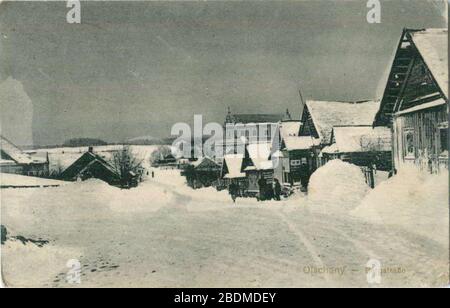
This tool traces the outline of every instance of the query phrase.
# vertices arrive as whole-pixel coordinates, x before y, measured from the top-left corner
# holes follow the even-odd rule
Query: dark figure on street
[[[311,176],[310,171],[307,165],[305,164],[303,164],[301,168],[301,177],[300,179],[302,187],[306,189],[308,188],[310,177]]]
[[[272,200],[274,197],[274,190],[272,186],[272,185],[267,183],[266,179],[262,178],[258,181],[259,191],[259,201],[261,201]]]
[[[279,179],[274,179],[274,183],[273,187],[274,193],[274,198],[276,201],[280,201],[281,199],[281,186],[278,180]]]
[[[155,172],[153,170],[152,172],[152,178],[156,177],[155,176]]]
[[[260,179],[258,180],[259,194],[259,201],[265,201],[266,199],[266,188],[267,184],[265,180],[264,179]]]
[[[229,192],[232,198],[234,204],[236,201],[236,200],[238,193],[239,188],[237,184],[233,182],[229,185]]]

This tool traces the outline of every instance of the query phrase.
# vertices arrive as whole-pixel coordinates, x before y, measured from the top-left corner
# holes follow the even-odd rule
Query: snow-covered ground
[[[12,174],[0,173],[0,186],[10,186],[14,187],[18,186],[23,187],[37,187],[56,186],[67,185],[67,182],[55,180],[36,177],[27,176]]]
[[[427,181],[419,191],[414,211],[402,209],[410,203],[404,202],[390,212],[388,204],[382,204],[381,218],[392,213],[390,221],[372,220],[370,208],[379,202],[401,202],[392,198],[392,189],[400,189],[393,178],[383,183],[375,190],[358,197],[360,204],[348,207],[348,189],[359,183],[359,179],[343,180],[340,189],[331,193],[333,203],[300,194],[281,202],[258,202],[253,199],[238,199],[234,205],[226,191],[218,192],[212,189],[191,190],[184,182],[178,171],[154,169],[155,178],[148,177],[137,189],[121,190],[96,180],[53,188],[6,189],[1,191],[2,222],[8,229],[9,240],[2,247],[2,268],[5,282],[11,286],[41,286],[72,287],[66,281],[68,259],[77,259],[81,263],[81,287],[97,286],[198,287],[250,287],[369,286],[366,277],[365,267],[369,259],[375,258],[381,262],[384,271],[381,286],[440,286],[448,283],[448,226],[442,218],[449,215],[442,208],[444,202],[443,187],[448,188],[448,184],[433,180]],[[312,183],[314,189],[323,189],[320,178],[328,177],[327,183],[333,184],[331,177],[353,167],[334,162],[338,167],[314,176]],[[420,222],[415,229],[409,226],[424,213],[416,207],[430,205],[427,198],[438,191],[434,205],[442,210],[425,209],[428,225]],[[50,242],[41,248],[32,243],[23,244],[11,237],[18,235],[33,239],[44,239]],[[402,188],[408,196],[412,188],[407,185]],[[431,225],[436,230],[434,235],[427,232]],[[325,210],[331,204],[335,209]],[[406,220],[398,215],[408,215]]]

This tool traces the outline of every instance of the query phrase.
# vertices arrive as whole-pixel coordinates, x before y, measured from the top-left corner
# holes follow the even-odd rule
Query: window
[[[407,158],[414,158],[415,156],[414,134],[413,130],[406,130],[404,134],[404,146],[405,144],[404,151],[404,156]]]
[[[301,166],[302,162],[301,164],[301,160],[291,160],[291,166]]]

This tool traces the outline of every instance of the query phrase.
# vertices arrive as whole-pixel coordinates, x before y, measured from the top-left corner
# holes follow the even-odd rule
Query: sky
[[[202,114],[205,122],[223,123],[229,106],[234,113],[284,113],[288,107],[294,118],[300,118],[301,104],[299,93],[300,88],[305,99],[350,101],[381,98],[384,79],[403,28],[447,28],[446,12],[442,10],[445,1],[401,0],[381,1],[381,24],[368,24],[367,19],[367,0],[313,1],[245,2],[81,2],[81,24],[68,24],[66,2],[1,2],[0,7],[0,104],[1,134],[21,145],[55,145],[76,137],[100,138],[109,142],[118,142],[142,136],[169,137],[172,126],[178,122],[192,123],[194,114]]]

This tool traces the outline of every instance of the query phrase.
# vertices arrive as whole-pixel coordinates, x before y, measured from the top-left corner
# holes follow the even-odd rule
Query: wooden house
[[[266,185],[272,185],[274,178],[274,168],[273,163],[271,159],[272,149],[272,142],[263,142],[261,143],[252,143],[247,145],[245,154],[246,160],[244,160],[244,170],[248,183],[247,193],[250,195],[255,196],[259,193],[260,188],[259,186],[262,180]]]
[[[373,126],[385,126],[391,128],[393,135],[393,162],[395,171],[410,166],[433,173],[448,172],[448,29],[413,30],[405,28],[402,34],[394,57],[381,104]]]
[[[307,172],[304,171],[306,165],[308,170],[314,169],[315,164],[314,157],[311,152],[313,147],[318,145],[318,141],[316,139],[309,136],[304,136],[300,137],[300,130],[302,125],[301,121],[291,120],[289,121],[283,121],[280,126],[279,133],[279,151],[274,153],[272,157],[274,164],[274,177],[278,179],[284,186],[297,186],[301,185],[302,178]]]
[[[232,183],[236,184],[239,188],[239,195],[244,196],[248,188],[248,181],[246,177],[246,173],[244,171],[246,164],[245,154],[226,154],[223,159],[222,167],[221,172],[221,178],[222,186],[227,187]]]
[[[69,181],[76,181],[80,180],[83,181],[88,179],[93,178],[99,179],[111,185],[118,186],[122,185],[122,178],[119,172],[112,165],[99,155],[94,152],[92,147],[90,147],[88,152],[84,154],[71,165],[63,171],[60,177],[62,180]],[[131,179],[134,176],[130,175]]]
[[[218,184],[218,180],[220,179],[222,170],[222,166],[212,159],[208,157],[204,157],[191,164],[183,170],[182,175],[186,176],[187,181],[189,186],[193,188],[198,188],[214,186]]]
[[[28,153],[24,152],[3,136],[0,136],[0,172],[40,177],[49,177],[49,159],[47,153],[37,154],[39,153]]]

